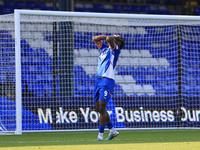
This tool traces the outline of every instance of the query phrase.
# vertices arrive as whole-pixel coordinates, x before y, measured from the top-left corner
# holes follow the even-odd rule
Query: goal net
[[[200,124],[200,78],[199,74],[200,56],[200,21],[199,17],[140,15],[85,13],[17,10],[14,15],[6,15],[0,16],[0,132],[14,132],[19,134],[23,131],[70,130],[94,130],[98,129],[99,114],[96,112],[93,95],[99,52],[96,46],[92,40],[92,36],[102,34],[109,35],[118,34],[124,37],[125,41],[125,45],[121,52],[115,71],[115,88],[107,107],[111,120],[116,128],[125,128],[129,129],[142,128],[178,128],[183,127],[194,128],[198,128]]]

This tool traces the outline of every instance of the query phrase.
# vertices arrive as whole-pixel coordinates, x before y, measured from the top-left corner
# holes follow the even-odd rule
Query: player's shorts
[[[111,98],[111,92],[112,94],[115,85],[115,81],[112,79],[100,77],[97,77],[95,83],[94,95],[94,99],[95,103],[99,101],[100,100],[104,101],[105,102],[109,102],[110,96]]]

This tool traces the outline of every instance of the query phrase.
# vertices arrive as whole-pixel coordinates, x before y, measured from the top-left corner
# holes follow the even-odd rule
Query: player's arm
[[[106,40],[108,42],[110,48],[113,50],[114,50],[116,46],[116,44],[118,44],[119,41],[122,41],[123,39],[120,35],[112,35],[112,36],[108,36],[106,37]],[[117,43],[116,43],[117,42]]]
[[[108,43],[110,48],[113,50],[115,49],[116,45],[114,41],[115,37],[116,36],[107,36],[106,39],[107,43]]]
[[[93,40],[95,44],[96,44],[98,48],[101,48],[102,44],[102,41],[100,40],[104,40],[108,37],[105,35],[99,35],[97,36],[93,36]]]

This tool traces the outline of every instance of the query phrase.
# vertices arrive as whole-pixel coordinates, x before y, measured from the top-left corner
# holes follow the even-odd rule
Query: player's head
[[[115,38],[114,42],[118,45],[120,49],[123,49],[124,45],[124,38],[123,37],[119,35],[114,35],[118,37],[116,38]]]

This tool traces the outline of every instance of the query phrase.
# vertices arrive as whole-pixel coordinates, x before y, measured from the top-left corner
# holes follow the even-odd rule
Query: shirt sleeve
[[[119,54],[120,52],[120,48],[118,46],[117,44],[113,50],[116,54]]]
[[[101,48],[99,48],[101,52],[104,48],[107,48],[109,46],[107,45],[103,42],[102,41]]]

